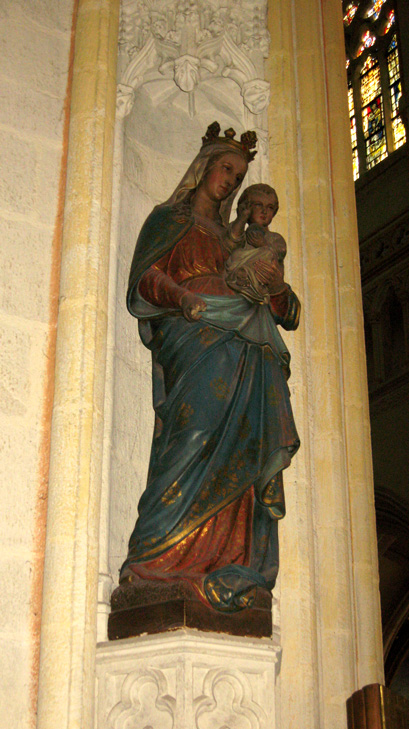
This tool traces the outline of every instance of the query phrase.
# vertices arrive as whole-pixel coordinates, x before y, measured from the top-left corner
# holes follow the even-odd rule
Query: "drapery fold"
[[[244,607],[242,596],[258,583],[271,588],[275,578],[273,565],[278,564],[276,526],[275,522],[285,514],[281,472],[288,465],[299,444],[293,420],[287,383],[289,356],[268,308],[252,304],[241,297],[203,297],[209,307],[199,322],[187,322],[182,316],[140,320],[141,337],[152,352],[154,405],[156,418],[147,487],[140,500],[139,517],[129,543],[129,554],[123,568],[154,559],[176,545],[253,486],[256,502],[249,539],[251,543],[249,565],[228,565],[205,577],[204,588],[210,602],[218,591],[225,609]]]

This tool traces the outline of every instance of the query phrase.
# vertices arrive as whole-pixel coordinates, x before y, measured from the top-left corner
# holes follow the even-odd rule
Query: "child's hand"
[[[201,312],[205,311],[207,308],[207,304],[200,297],[195,294],[190,292],[187,292],[182,296],[180,304],[182,311],[183,315],[187,321],[192,322],[197,321],[201,318],[202,314]]]
[[[248,244],[254,247],[259,247],[265,245],[265,232],[260,226],[250,225],[246,232],[246,237]]]
[[[247,222],[251,214],[252,209],[250,200],[245,200],[239,204],[237,210],[237,217],[240,222],[245,223]]]

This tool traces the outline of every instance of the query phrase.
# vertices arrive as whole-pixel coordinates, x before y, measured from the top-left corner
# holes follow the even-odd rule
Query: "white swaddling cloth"
[[[249,227],[248,231],[256,230],[259,234],[264,234],[264,245],[257,247],[247,244],[241,249],[237,249],[230,255],[225,264],[225,279],[230,288],[238,292],[251,301],[262,304],[269,302],[270,295],[280,293],[285,287],[284,282],[282,288],[277,288],[277,282],[273,286],[260,282],[254,264],[259,261],[270,265],[275,262],[280,272],[284,278],[284,268],[283,261],[286,254],[286,244],[281,235],[264,230],[259,226],[254,225]]]

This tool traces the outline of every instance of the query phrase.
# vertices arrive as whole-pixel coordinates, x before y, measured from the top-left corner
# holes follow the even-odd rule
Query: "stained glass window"
[[[353,89],[351,83],[348,86],[348,99],[350,122],[351,144],[352,148],[353,160],[353,169],[354,181],[359,177],[359,162],[357,146],[357,141],[356,122],[354,106],[353,93]]]
[[[344,17],[344,23],[346,23],[350,25],[356,13],[357,9],[357,5],[354,3],[349,3],[346,8],[345,10]]]
[[[365,50],[365,49],[370,47],[374,45],[376,41],[376,37],[375,36],[371,34],[369,30],[366,30],[363,35],[361,41],[361,43],[356,54],[358,58]]]
[[[368,57],[361,71],[361,92],[362,114],[362,124],[365,141],[366,155],[366,164],[368,170],[387,155],[386,138],[384,120],[381,81],[379,63],[371,56]]]
[[[386,1],[387,0],[373,0],[372,5],[366,14],[366,17],[370,17],[374,20],[377,20],[380,14],[382,7]]]
[[[394,146],[395,149],[405,143],[406,139],[405,129],[401,118],[399,115],[399,100],[402,94],[401,86],[397,40],[395,33],[388,48],[387,60],[390,89],[392,126]]]
[[[393,10],[391,10],[388,15],[387,18],[386,24],[384,30],[384,34],[386,35],[394,23],[395,21],[395,14]]]
[[[354,179],[377,164],[392,152],[406,142],[405,128],[399,113],[399,100],[402,94],[399,61],[399,53],[395,25],[396,12],[393,0],[342,0],[346,49],[346,68],[348,79],[348,96]]]

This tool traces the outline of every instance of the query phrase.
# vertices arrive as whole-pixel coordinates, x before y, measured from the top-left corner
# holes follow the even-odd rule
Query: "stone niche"
[[[244,126],[243,117],[233,111],[243,107],[239,86],[229,79],[220,79],[218,97],[231,100],[232,112],[203,102],[193,120],[189,116],[186,95],[173,83],[169,96],[162,100],[160,92],[161,81],[146,84],[138,90],[132,110],[123,122],[123,162],[118,241],[118,256],[117,303],[115,313],[115,338],[112,449],[110,503],[110,570],[115,576],[127,552],[127,542],[136,518],[136,507],[145,485],[153,424],[150,354],[139,341],[137,322],[126,310],[125,301],[128,275],[136,239],[142,224],[155,205],[165,201],[171,194],[201,145],[201,138],[209,124],[217,118],[223,130],[232,126],[241,132]]]
[[[137,504],[145,487],[153,424],[150,354],[139,340],[137,322],[127,312],[125,302],[128,275],[136,239],[142,224],[154,206],[168,199],[200,147],[207,126],[217,119],[223,131],[233,126],[239,136],[245,129],[254,129],[259,137],[258,154],[243,185],[267,179],[267,108],[270,88],[263,75],[263,61],[268,51],[265,0],[257,5],[250,0],[220,2],[123,0],[121,9],[114,187],[111,245],[111,329],[107,372],[106,429],[106,467],[100,547],[99,642],[97,654],[97,676],[96,727],[137,727],[143,729],[211,729],[273,729],[275,725],[274,688],[280,650],[277,643],[278,629],[274,630],[274,639],[238,637],[183,628],[159,634],[106,642],[106,624],[110,595],[127,552],[127,542],[137,516]]]

